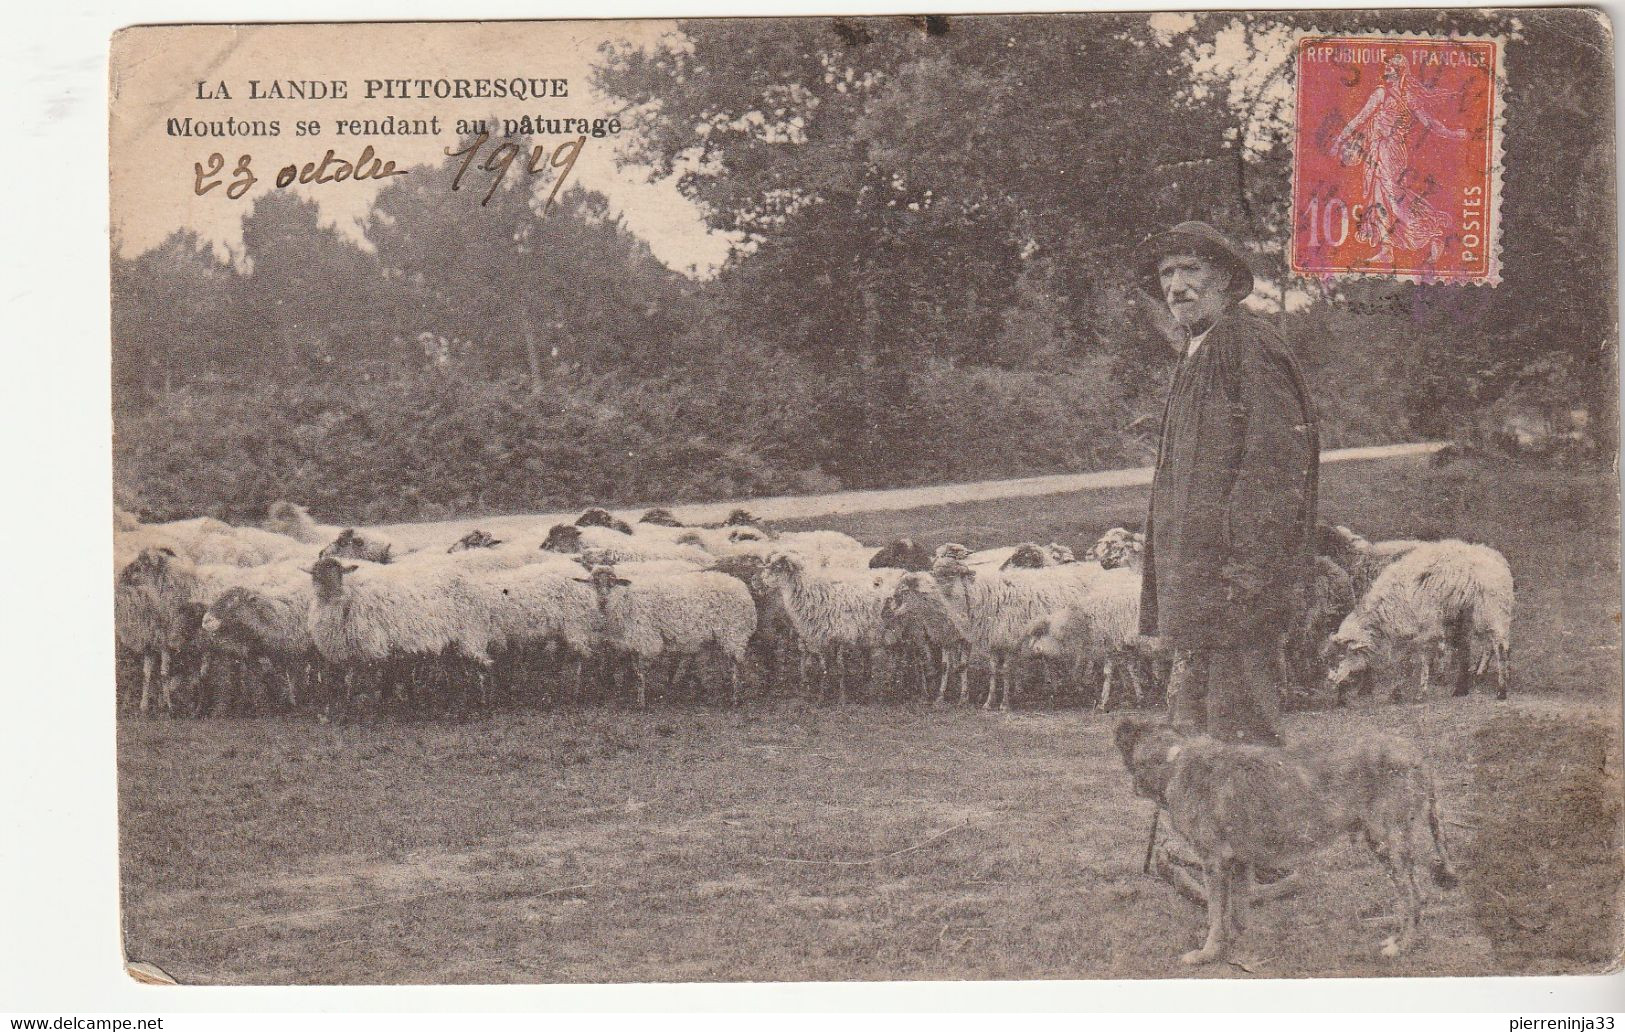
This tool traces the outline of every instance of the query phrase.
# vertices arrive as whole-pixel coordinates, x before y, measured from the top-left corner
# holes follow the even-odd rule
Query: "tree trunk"
[[[542,376],[540,352],[540,346],[531,323],[527,320],[522,327],[522,331],[531,378],[533,394],[540,393],[542,386]]]

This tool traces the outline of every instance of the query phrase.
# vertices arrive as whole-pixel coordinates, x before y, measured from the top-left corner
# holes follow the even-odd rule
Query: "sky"
[[[111,200],[114,232],[124,255],[138,254],[158,244],[177,228],[192,227],[206,240],[232,252],[241,248],[241,220],[256,198],[272,190],[277,170],[290,163],[319,162],[330,147],[339,159],[353,160],[366,143],[399,167],[440,162],[457,143],[450,120],[495,117],[604,118],[615,105],[592,90],[588,73],[602,42],[648,44],[675,29],[670,21],[611,22],[455,23],[353,25],[162,26],[128,29],[116,38],[111,63]],[[727,258],[729,240],[710,231],[672,182],[649,183],[639,168],[616,169],[614,139],[588,139],[571,173],[571,181],[603,193],[660,260],[675,269],[706,275]],[[408,100],[363,99],[363,79],[514,78],[568,79],[568,98]],[[319,202],[323,221],[360,240],[359,226],[382,182],[345,182],[287,188]],[[165,131],[170,118],[222,120],[279,120],[281,136],[226,139],[175,137]],[[444,131],[440,136],[336,137],[331,123],[338,118],[380,119],[391,115],[402,119],[441,116]],[[249,100],[249,79],[268,90],[273,80],[346,80],[350,96],[344,100]],[[223,185],[197,196],[194,165],[218,150],[224,159]],[[249,152],[257,182],[238,199],[225,196],[239,155]],[[315,119],[323,123],[320,137],[296,138],[294,122]],[[233,99],[199,99],[199,82],[211,93],[224,81]]]

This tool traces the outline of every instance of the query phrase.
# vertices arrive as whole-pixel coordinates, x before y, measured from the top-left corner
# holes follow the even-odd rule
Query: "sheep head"
[[[1012,554],[1001,566],[1000,570],[1015,569],[1030,569],[1043,568],[1051,565],[1049,555],[1045,549],[1033,542],[1024,542],[1017,546]]]
[[[556,524],[550,530],[540,547],[544,550],[562,553],[576,553],[582,551],[582,535],[579,527],[566,524]]]
[[[770,555],[760,575],[763,583],[775,587],[788,583],[801,577],[805,571],[805,564],[801,557],[789,552],[777,551]]]
[[[1375,658],[1376,648],[1367,629],[1354,614],[1349,614],[1321,650],[1328,667],[1328,683],[1340,688],[1356,677],[1366,672]]]
[[[675,518],[674,514],[667,508],[653,508],[646,511],[637,522],[641,524],[647,524],[672,527],[680,527],[684,525]]]
[[[128,586],[156,583],[166,578],[174,561],[177,557],[175,552],[167,546],[156,546],[143,549],[138,555],[120,571],[118,580],[121,585]]]
[[[612,593],[617,588],[624,588],[630,586],[630,581],[617,575],[613,565],[600,563],[592,567],[587,578],[573,578],[578,582],[592,586],[601,610],[607,607]]]
[[[884,643],[891,648],[911,642],[943,646],[960,646],[966,643],[968,636],[963,623],[949,605],[932,576],[923,572],[910,572],[903,576],[882,606],[882,634]]]
[[[925,548],[910,538],[904,537],[897,539],[880,549],[868,564],[870,568],[895,568],[910,571],[921,571],[930,569],[932,557]]]
[[[482,529],[475,529],[462,537],[447,549],[448,554],[475,549],[492,548],[502,543],[502,539],[497,539]]]
[[[320,556],[309,570],[317,598],[324,601],[330,600],[342,594],[344,575],[355,572],[359,567],[355,564],[343,564],[336,556]]]

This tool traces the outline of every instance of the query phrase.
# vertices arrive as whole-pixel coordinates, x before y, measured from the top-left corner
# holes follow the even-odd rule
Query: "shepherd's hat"
[[[1162,290],[1158,266],[1163,259],[1171,255],[1192,254],[1206,258],[1231,271],[1230,290],[1238,300],[1252,293],[1255,283],[1253,271],[1243,255],[1225,236],[1208,224],[1200,221],[1186,221],[1169,230],[1151,237],[1140,246],[1142,268],[1149,291],[1153,296],[1162,297]]]

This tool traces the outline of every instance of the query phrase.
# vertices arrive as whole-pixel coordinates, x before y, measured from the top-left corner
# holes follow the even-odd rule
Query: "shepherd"
[[[1148,240],[1140,252],[1146,286],[1166,302],[1183,340],[1182,355],[1169,391],[1146,524],[1140,632],[1153,648],[1171,647],[1175,659],[1167,694],[1171,722],[1180,730],[1234,742],[1278,746],[1281,687],[1275,656],[1310,574],[1317,500],[1319,430],[1313,402],[1297,362],[1276,330],[1240,307],[1254,289],[1254,275],[1242,254],[1212,226],[1188,221]]]

